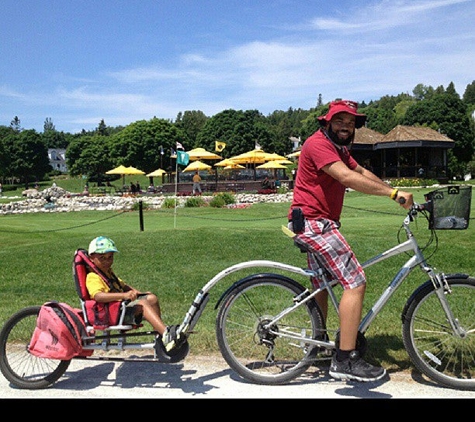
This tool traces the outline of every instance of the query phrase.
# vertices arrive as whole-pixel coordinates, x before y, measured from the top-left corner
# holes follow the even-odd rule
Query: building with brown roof
[[[360,164],[369,167],[374,173],[383,178],[424,177],[441,180],[446,179],[448,161],[446,152],[455,145],[454,141],[446,136],[430,128],[398,125],[387,134],[383,135],[365,127],[356,130],[355,139],[352,148],[352,154]]]

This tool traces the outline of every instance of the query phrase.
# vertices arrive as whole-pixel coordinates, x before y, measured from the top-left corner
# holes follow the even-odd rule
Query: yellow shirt
[[[94,272],[88,272],[86,280],[86,286],[90,297],[93,299],[96,294],[100,292],[104,292],[107,293],[111,291],[111,290],[107,284],[100,275]],[[110,281],[115,285],[114,291],[118,291],[120,292],[124,291],[125,283],[124,281],[117,277],[118,283],[112,280]]]
[[[195,183],[199,183],[201,180],[201,176],[200,178],[199,174],[195,174],[193,177],[193,182]]]

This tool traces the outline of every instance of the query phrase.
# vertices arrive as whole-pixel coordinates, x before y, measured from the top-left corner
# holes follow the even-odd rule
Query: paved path
[[[460,391],[441,387],[425,380],[417,373],[390,373],[388,378],[375,382],[364,383],[338,381],[328,376],[328,367],[312,367],[301,377],[289,385],[275,386],[251,384],[238,377],[236,373],[229,368],[221,356],[209,357],[195,357],[190,354],[184,361],[176,364],[164,364],[153,362],[130,362],[73,360],[66,374],[49,389],[30,391],[12,388],[4,377],[0,375],[0,397],[5,398],[187,398],[213,399],[218,398],[358,398],[379,399],[402,398],[475,398],[475,392]]]

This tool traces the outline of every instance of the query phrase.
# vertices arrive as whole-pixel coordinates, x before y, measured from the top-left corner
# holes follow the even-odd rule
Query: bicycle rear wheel
[[[257,274],[237,282],[224,299],[218,313],[216,331],[218,344],[222,354],[229,366],[245,379],[258,384],[281,384],[286,383],[304,373],[314,361],[319,348],[312,346],[305,341],[305,336],[314,339],[323,335],[324,325],[321,313],[315,301],[311,300],[281,318],[267,329],[266,324],[285,309],[294,305],[296,298],[306,290],[303,286],[289,278],[273,274]],[[287,338],[285,334],[300,338]]]
[[[457,335],[453,331],[442,308],[439,299],[431,282],[427,282],[419,288],[408,302],[403,314],[403,342],[411,360],[418,370],[437,383],[452,388],[467,390],[475,390],[475,317],[475,278],[454,278],[448,280],[452,292],[445,295],[448,304],[454,316],[464,331],[462,336]]]
[[[5,324],[0,333],[0,369],[5,378],[17,387],[23,389],[42,389],[48,387],[60,378],[68,368],[71,360],[56,360],[36,357],[28,352],[28,347],[35,328],[38,314],[40,310],[40,306],[31,306],[23,309],[14,314]]]

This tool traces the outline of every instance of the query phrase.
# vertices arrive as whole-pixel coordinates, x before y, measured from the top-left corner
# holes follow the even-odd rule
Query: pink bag
[[[41,308],[37,320],[37,325],[34,331],[29,347],[29,352],[35,356],[43,358],[65,360],[69,360],[78,355],[86,356],[92,354],[92,350],[83,352],[82,349],[82,337],[87,335],[81,310],[73,308],[66,303],[50,302],[46,302]]]

